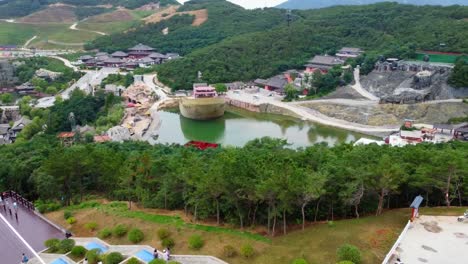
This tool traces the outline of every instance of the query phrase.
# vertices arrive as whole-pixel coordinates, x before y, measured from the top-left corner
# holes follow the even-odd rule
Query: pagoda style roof
[[[110,55],[113,57],[126,57],[129,55],[126,53],[121,51],[117,51],[113,53]]]
[[[141,59],[140,62],[145,63],[149,63],[154,62],[154,59],[153,59],[149,57],[145,57]]]
[[[165,55],[160,53],[154,52],[149,55],[150,58],[159,59],[165,59],[169,58]]]
[[[138,44],[137,45],[133,47],[128,49],[130,51],[152,51],[155,49],[146,45],[144,45],[140,43]]]
[[[344,63],[344,61],[334,56],[326,56],[318,55],[309,61],[309,64],[316,64],[330,66],[340,65]]]
[[[122,59],[118,58],[108,58],[108,59],[103,62],[106,63],[121,63],[123,62]]]
[[[89,55],[86,55],[79,57],[79,60],[84,61],[88,60],[93,59],[93,57]]]

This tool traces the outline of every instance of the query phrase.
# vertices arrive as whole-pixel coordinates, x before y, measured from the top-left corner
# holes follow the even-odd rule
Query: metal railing
[[[35,211],[35,207],[33,203],[29,201],[17,193],[13,191],[5,191],[7,192],[3,192],[3,196],[6,200],[6,198],[10,198],[12,199],[19,204],[30,210]]]
[[[398,247],[405,236],[408,230],[411,225],[411,221],[409,220],[405,227],[399,236],[397,240],[394,244],[385,258],[382,262],[382,264],[386,264],[389,262],[393,255],[397,247]]]

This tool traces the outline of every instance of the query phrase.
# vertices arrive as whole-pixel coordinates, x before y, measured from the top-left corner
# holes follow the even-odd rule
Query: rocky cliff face
[[[391,65],[387,63],[377,64],[375,70],[368,75],[362,78],[361,82],[364,88],[382,99],[382,103],[397,103],[401,104],[414,103],[426,101],[458,98],[462,98],[468,96],[468,89],[455,89],[446,83],[451,73],[451,68],[447,66],[433,65],[425,63],[413,62],[400,62],[399,64]]]
[[[12,65],[7,61],[0,61],[0,88],[3,87],[8,87],[12,86],[17,82],[17,78],[14,75],[14,66]]]

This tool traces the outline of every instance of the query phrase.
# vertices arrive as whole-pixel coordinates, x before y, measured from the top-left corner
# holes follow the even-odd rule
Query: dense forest
[[[153,0],[4,0],[0,2],[0,18],[9,18],[26,16],[32,13],[45,8],[50,4],[61,3],[72,5],[79,7],[78,15],[86,13],[87,15],[94,12],[87,7],[92,6],[110,4],[114,6],[122,6],[131,9],[137,8],[146,4],[156,2]],[[164,6],[170,4],[178,4],[178,2],[174,0],[160,0],[161,5]],[[98,8],[101,12],[104,9]],[[94,11],[95,14],[100,14],[96,11]]]
[[[88,49],[99,49],[105,51],[112,52],[118,50],[125,50],[139,43],[144,43],[155,48],[161,53],[176,52],[185,55],[196,49],[208,46],[219,42],[230,37],[252,32],[264,31],[274,27],[282,23],[284,18],[284,12],[278,9],[256,10],[246,10],[238,6],[225,1],[213,0],[195,0],[187,3],[178,10],[179,12],[194,10],[207,9],[209,16],[208,21],[198,27],[191,26],[194,17],[187,15],[174,17],[156,24],[143,25],[131,31],[102,37],[85,46]],[[165,35],[162,32],[164,28],[169,28],[171,34]]]
[[[436,145],[432,144],[422,144],[400,148],[372,145],[354,147],[347,144],[331,147],[324,145],[316,145],[302,149],[290,149],[283,140],[265,138],[252,141],[241,148],[221,148],[204,152],[176,145],[151,145],[134,142],[98,144],[82,143],[66,148],[60,145],[54,135],[39,134],[31,140],[0,147],[0,190],[12,189],[31,199],[40,199],[46,203],[55,203],[62,201],[64,205],[79,203],[86,194],[96,193],[113,200],[129,200],[150,208],[183,209],[197,219],[210,219],[243,227],[258,225],[268,226],[269,234],[285,232],[288,224],[299,224],[305,221],[331,220],[341,218],[357,217],[368,214],[379,214],[387,208],[408,207],[416,195],[422,195],[426,206],[468,205],[468,145],[460,142]]]
[[[203,73],[204,81],[211,83],[252,80],[258,78],[267,78],[282,71],[293,68],[301,68],[303,64],[315,54],[324,53],[332,54],[338,49],[344,46],[354,46],[363,48],[368,52],[368,56],[375,58],[379,55],[404,58],[413,57],[416,49],[430,50],[468,52],[468,24],[463,19],[468,18],[468,7],[436,7],[426,6],[420,7],[390,3],[385,3],[367,6],[337,7],[319,10],[295,11],[295,20],[289,28],[285,23],[272,29],[233,37],[216,44],[194,51],[181,59],[161,65],[158,69],[160,80],[175,89],[190,89],[192,83],[196,81],[198,70]],[[438,46],[441,42],[445,43],[444,47]]]

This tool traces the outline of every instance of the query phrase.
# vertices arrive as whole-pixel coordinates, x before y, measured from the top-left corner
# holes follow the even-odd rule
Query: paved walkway
[[[18,210],[18,219],[15,218],[15,215],[11,199],[6,199],[12,211],[12,215],[10,215],[9,210],[5,211],[3,205],[0,206],[0,214],[2,214],[16,231],[20,234],[29,245],[37,252],[45,249],[44,241],[51,238],[64,238],[64,234],[59,230],[39,217],[33,212],[19,205]],[[14,233],[4,221],[0,219],[0,263],[10,264],[11,263],[18,263],[21,258],[21,254],[24,253],[30,258],[34,257],[30,251]]]
[[[413,223],[411,227],[406,234],[396,251],[403,263],[410,263],[457,264],[468,263],[468,222],[457,222],[457,216],[429,216],[423,215]],[[395,263],[390,260],[389,264]]]

